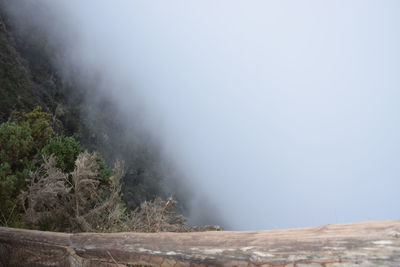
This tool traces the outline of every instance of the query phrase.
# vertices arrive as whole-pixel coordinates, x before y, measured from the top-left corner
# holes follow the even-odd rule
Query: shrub
[[[23,126],[18,125],[12,122],[7,122],[0,125],[0,162],[4,163],[8,163],[13,170],[20,168],[24,168],[29,160],[31,159],[32,155],[35,145],[35,140],[32,138],[30,128]]]
[[[42,107],[35,107],[33,111],[28,113],[24,113],[14,112],[12,115],[12,119],[16,121],[20,125],[29,128],[31,132],[31,135],[34,140],[36,144],[34,148],[38,151],[46,145],[54,134],[54,132],[51,126],[51,118],[52,118],[51,114],[42,111]]]
[[[0,166],[0,219],[1,225],[7,226],[11,226],[14,222],[19,212],[19,204],[17,201],[17,197],[22,186],[21,185],[25,180],[27,173],[21,173],[19,172],[15,174],[11,171],[10,165],[7,163],[1,163]]]
[[[175,214],[174,209],[177,202],[171,198],[164,200],[157,198],[152,201],[146,201],[141,204],[140,207],[134,210],[130,219],[127,223],[129,229],[133,231],[144,232],[161,232],[165,231],[176,232],[184,232],[188,231],[190,227],[186,226],[186,219],[182,216]]]
[[[48,157],[53,154],[55,157],[57,167],[65,171],[70,172],[74,169],[75,161],[80,153],[82,153],[84,150],[80,144],[80,143],[76,141],[73,137],[57,136],[50,139],[49,143],[41,150],[41,155]]]
[[[23,192],[21,196],[25,213],[24,217],[26,221],[32,228],[44,230],[75,232],[104,232],[127,231],[149,232],[172,231],[197,231],[201,228],[187,226],[184,217],[175,214],[174,209],[176,201],[171,198],[164,200],[158,198],[152,201],[145,202],[133,212],[126,209],[121,199],[121,180],[123,173],[122,162],[116,161],[113,171],[113,175],[108,178],[108,187],[99,187],[97,154],[84,152],[79,154],[75,162],[75,169],[69,173],[64,172],[56,166],[56,160],[54,155],[44,159],[44,163],[39,170],[32,175],[32,179],[27,191]]]
[[[46,230],[74,232],[81,231],[87,232],[98,231],[105,231],[117,228],[122,222],[124,213],[124,209],[120,205],[121,201],[120,196],[120,181],[123,175],[122,165],[118,162],[114,169],[114,175],[110,176],[108,181],[109,185],[107,192],[102,192],[99,187],[98,172],[97,155],[93,153],[84,152],[79,154],[75,162],[75,167],[72,172],[66,173],[56,166],[56,160],[54,155],[44,159],[44,163],[39,170],[32,175],[32,179],[27,191],[22,192],[21,197],[25,213],[25,220],[34,228]],[[102,197],[102,193],[106,193],[106,198]]]
[[[1,225],[11,226],[20,210],[20,206],[17,201],[17,197],[20,192],[25,186],[26,181],[29,177],[29,171],[33,168],[34,164],[32,160],[32,152],[34,148],[34,141],[30,133],[30,129],[27,127],[18,125],[11,122],[0,124],[0,221]]]
[[[51,126],[51,115],[42,111],[41,108],[35,108],[31,113],[13,113],[11,120],[0,125],[0,225],[25,227],[43,230],[75,232],[88,232],[133,231],[148,232],[171,231],[195,231],[200,228],[187,226],[183,217],[175,214],[174,209],[176,202],[172,199],[162,200],[157,198],[152,201],[146,201],[133,211],[127,209],[121,198],[121,180],[124,175],[122,163],[117,161],[112,172],[99,154],[86,152],[77,140],[72,137],[60,136],[53,136],[54,132]],[[148,161],[144,160],[137,168],[137,175],[147,182],[144,185],[136,188],[143,195],[154,194],[158,179],[154,172],[146,171]]]

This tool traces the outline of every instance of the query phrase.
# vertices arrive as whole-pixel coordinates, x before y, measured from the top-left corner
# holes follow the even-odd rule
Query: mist
[[[73,70],[84,74],[84,78],[101,77],[99,85],[91,91],[93,95],[105,95],[115,101],[126,124],[138,123],[160,142],[164,156],[175,163],[186,178],[181,182],[190,188],[190,222],[195,224],[219,221],[230,229],[243,230],[286,228],[338,223],[399,218],[400,186],[400,1],[319,1],[315,0],[293,1],[96,1],[60,1],[40,0],[33,4],[14,6],[14,11],[23,23],[32,18],[59,47],[62,56],[56,60],[66,76]],[[204,213],[215,214],[215,218],[204,218]]]

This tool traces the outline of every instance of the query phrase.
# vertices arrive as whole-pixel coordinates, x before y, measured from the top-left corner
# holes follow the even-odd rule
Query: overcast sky
[[[188,182],[197,193],[192,202],[193,222],[204,206],[203,199],[212,204],[232,229],[271,229],[384,219],[400,219],[400,1],[396,0],[274,1],[218,1],[212,0],[190,1],[56,1],[42,0],[55,15],[53,22],[45,23],[54,36],[62,37],[66,44],[65,56],[80,68],[102,74],[104,92],[117,99],[128,118],[138,105],[147,117],[149,130],[160,138],[167,154],[187,174]]]

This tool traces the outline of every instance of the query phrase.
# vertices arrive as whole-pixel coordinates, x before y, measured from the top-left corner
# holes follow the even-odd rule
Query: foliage
[[[12,122],[8,122],[0,125],[0,162],[4,163],[8,163],[13,170],[17,169],[24,168],[29,160],[30,160],[35,143],[30,130],[28,127],[18,125]]]
[[[54,225],[61,223],[64,219],[64,212],[61,208],[60,203],[66,201],[70,189],[65,187],[64,185],[67,180],[67,174],[65,174],[60,170],[53,167],[55,164],[55,157],[50,157],[49,159],[45,159],[42,167],[35,172],[31,174],[32,179],[27,192],[22,191],[21,195],[24,205],[25,214],[28,222],[32,225],[38,225],[40,230],[58,230]],[[25,208],[27,204],[29,208]],[[46,228],[42,226],[46,224]]]
[[[177,201],[170,197],[164,200],[160,198],[156,198],[151,201],[145,201],[131,213],[129,218],[124,225],[125,230],[141,232],[184,232],[207,231],[219,231],[223,229],[221,227],[212,225],[200,226],[191,226],[186,224],[186,218],[181,215],[179,215],[175,212],[177,204]]]
[[[65,171],[69,172],[74,169],[75,161],[78,155],[84,151],[80,143],[75,140],[75,138],[71,137],[57,136],[52,138],[46,146],[41,150],[41,154],[44,156],[54,155],[57,163],[57,167]]]
[[[35,108],[31,113],[13,113],[11,121],[0,125],[0,224],[7,226],[17,226],[43,230],[74,232],[87,232],[134,231],[148,232],[171,231],[195,231],[199,228],[187,226],[183,217],[175,214],[174,209],[176,202],[170,198],[164,201],[159,198],[149,201],[144,201],[139,207],[132,211],[128,209],[122,199],[121,184],[124,173],[122,163],[117,161],[112,172],[97,153],[90,153],[84,150],[80,143],[72,137],[62,136],[55,136],[50,122],[51,118],[50,114],[44,112],[39,108]],[[144,167],[143,174],[149,181],[151,176]]]
[[[108,178],[109,186],[107,192],[102,192],[99,187],[99,182],[97,178],[98,172],[97,155],[93,153],[84,152],[79,154],[75,162],[75,169],[69,173],[65,173],[60,169],[56,167],[56,160],[54,156],[45,159],[41,168],[33,175],[31,183],[28,187],[28,190],[22,193],[21,197],[24,204],[25,218],[32,227],[44,230],[48,230],[74,232],[81,231],[87,232],[100,231],[109,231],[118,227],[123,222],[124,216],[124,210],[121,205],[120,192],[121,188],[120,181],[123,175],[123,168],[120,162],[115,163],[114,174]],[[103,200],[102,194],[107,194]]]
[[[33,147],[34,149],[34,140],[30,133],[30,129],[11,122],[0,124],[0,222],[2,225],[9,226],[15,220],[15,215],[18,211],[19,206],[17,201],[17,197],[21,189],[23,189],[30,170],[32,169],[33,165],[31,158]]]
[[[8,118],[10,111],[16,108],[23,109],[27,107],[32,107],[35,99],[33,91],[33,83],[28,69],[14,47],[12,42],[4,26],[0,25],[0,122],[4,121]],[[2,14],[0,14],[0,21],[2,18]]]
[[[171,198],[164,200],[157,198],[152,201],[146,201],[141,204],[139,208],[135,209],[129,222],[128,223],[129,227],[132,231],[149,232],[160,232],[164,231],[175,232],[184,232],[189,231],[190,227],[186,225],[186,220],[183,216],[175,215],[174,208],[177,202]]]
[[[108,163],[113,162],[118,157],[126,160],[127,173],[124,178],[124,200],[120,204],[125,215],[131,213],[124,207],[133,208],[139,207],[142,202],[162,195],[161,180],[162,175],[157,165],[157,148],[152,146],[152,142],[143,142],[143,138],[132,137],[132,132],[140,133],[140,127],[133,129],[126,129],[110,101],[106,99],[106,104],[91,94],[91,103],[85,102],[86,89],[96,84],[87,83],[83,86],[79,81],[79,72],[70,72],[72,79],[62,79],[52,61],[55,52],[43,34],[33,24],[21,28],[6,16],[6,12],[0,8],[0,19],[4,24],[0,25],[0,121],[7,124],[1,124],[0,137],[0,225],[28,227],[20,219],[23,209],[16,196],[23,190],[27,192],[27,185],[31,185],[31,173],[44,172],[40,167],[43,162],[43,157],[48,158],[53,154],[56,166],[60,167],[63,173],[67,173],[69,182],[72,182],[70,173],[74,170],[76,157],[84,150],[77,140],[92,151],[100,151]],[[103,202],[111,192],[109,178],[113,173],[98,153],[95,158],[98,166],[96,181],[100,181],[96,189]],[[51,229],[55,225],[54,218],[49,217],[41,222],[41,229]],[[59,134],[63,133],[69,137],[55,136],[55,132]],[[44,108],[38,107],[33,109],[36,104]],[[96,116],[86,116],[89,114],[96,114]],[[23,113],[32,109],[31,113]],[[16,109],[21,112],[11,112]],[[45,112],[52,110],[53,114]],[[124,220],[130,220],[128,215]]]
[[[25,212],[24,218],[32,228],[44,230],[75,232],[92,232],[129,231],[149,232],[172,231],[195,231],[199,228],[188,226],[184,217],[177,215],[173,212],[176,201],[171,198],[164,201],[159,198],[152,201],[142,203],[141,207],[131,212],[126,209],[121,200],[121,180],[124,174],[121,162],[117,161],[114,166],[113,175],[108,178],[108,187],[104,188],[99,187],[97,157],[95,153],[82,152],[75,161],[75,169],[69,173],[64,172],[56,166],[56,160],[54,155],[44,159],[44,163],[38,171],[32,175],[32,179],[27,191],[23,192],[21,196]]]
[[[1,163],[0,166],[0,224],[4,226],[12,226],[18,216],[20,207],[18,202],[17,197],[21,189],[25,183],[25,179],[28,175],[28,172],[25,170],[16,172],[12,172],[9,163]]]
[[[100,155],[96,153],[96,162],[98,166],[98,175],[97,179],[99,180],[101,184],[107,184],[108,180],[112,174],[113,173],[109,167],[107,165],[104,160]]]
[[[30,129],[32,138],[34,139],[36,144],[36,148],[39,149],[43,147],[48,143],[50,139],[54,134],[54,132],[51,126],[51,121],[52,117],[50,113],[43,112],[41,107],[37,106],[33,110],[32,112],[26,113],[14,112],[12,115],[13,120],[17,121],[18,125],[24,126]]]
[[[18,222],[18,216],[21,212],[21,205],[17,198],[21,191],[26,189],[26,184],[30,179],[30,172],[35,171],[40,164],[41,158],[39,154],[49,143],[54,133],[51,124],[51,115],[42,111],[41,107],[37,107],[31,112],[26,113],[18,112],[13,112],[11,116],[10,121],[0,124],[0,225],[11,226]],[[72,160],[73,163],[77,155]]]
[[[80,143],[73,137],[60,136],[52,137],[49,142],[41,151],[41,155],[47,157],[54,155],[57,163],[57,167],[66,172],[70,172],[74,170],[75,165],[75,161],[80,153],[84,152],[84,149]],[[112,172],[103,159],[100,155],[96,153],[95,156],[98,167],[98,176],[97,178],[102,184],[107,183],[108,178],[112,175]]]

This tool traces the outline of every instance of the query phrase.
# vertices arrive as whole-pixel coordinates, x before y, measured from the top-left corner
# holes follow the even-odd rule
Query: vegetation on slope
[[[116,161],[113,171],[109,169],[104,161],[98,154],[85,151],[79,142],[72,137],[57,136],[51,126],[51,115],[38,107],[31,112],[25,113],[13,113],[9,121],[0,124],[0,225],[53,231],[76,232],[141,231],[147,232],[168,231],[192,231],[197,229],[185,225],[185,219],[173,212],[175,201],[171,199],[163,200],[157,198],[150,202],[146,201],[134,210],[127,208],[121,193],[121,180],[124,175],[124,170],[122,162]]]
[[[6,3],[0,2],[0,225],[48,230],[69,231],[107,231],[127,229],[146,231],[179,230],[190,230],[183,223],[184,219],[171,213],[176,203],[171,199],[164,200],[167,196],[163,189],[163,171],[157,145],[137,128],[127,130],[111,100],[88,94],[97,85],[95,81],[85,81],[79,78],[79,73],[67,80],[63,79],[55,62],[56,54],[45,36],[34,24],[20,27],[5,10]],[[84,209],[99,207],[117,195],[119,200],[114,210],[120,210],[120,223],[113,223],[113,227],[106,223],[86,218],[87,223],[82,223],[81,215],[77,217],[70,201],[76,198],[72,180],[80,162],[86,162],[82,155],[96,161],[92,165],[92,192],[96,192]],[[111,190],[110,177],[115,177],[115,173],[108,167],[114,163],[118,159],[124,160],[124,172],[120,172],[117,189]],[[66,197],[69,201],[57,203],[38,200],[51,191],[46,182],[56,179],[55,183],[61,191],[52,195],[54,200]],[[107,211],[101,211],[99,216],[103,216],[111,210],[107,207]],[[57,178],[65,177],[63,186]],[[86,151],[100,151],[94,154]],[[79,214],[86,214],[80,208]],[[49,173],[58,174],[53,178]],[[62,192],[69,193],[62,197]],[[63,217],[58,213],[63,210]]]
[[[58,57],[46,35],[32,23],[22,27],[6,10],[7,3],[0,0],[0,122],[7,123],[13,111],[26,112],[32,111],[36,106],[42,107],[43,112],[50,114],[50,122],[54,138],[46,147],[41,148],[43,153],[52,154],[54,149],[78,149],[72,142],[79,142],[81,150],[98,151],[104,158],[103,164],[111,166],[118,158],[125,161],[125,172],[121,182],[124,202],[132,210],[139,207],[143,202],[153,200],[158,197],[166,198],[171,192],[166,193],[163,184],[164,177],[170,175],[162,169],[161,159],[156,142],[144,134],[140,126],[134,126],[128,129],[119,115],[116,107],[112,101],[93,93],[98,85],[96,79],[81,79],[79,72],[72,74],[67,79],[61,76],[62,72],[56,62]],[[70,159],[56,158],[57,164],[68,164],[67,171],[71,171],[75,163]],[[102,177],[108,177],[109,173],[104,173]],[[70,154],[66,150],[64,154]]]

